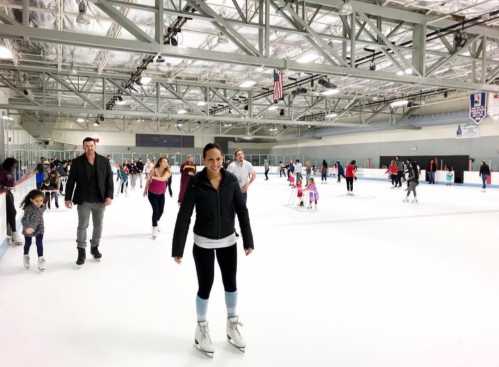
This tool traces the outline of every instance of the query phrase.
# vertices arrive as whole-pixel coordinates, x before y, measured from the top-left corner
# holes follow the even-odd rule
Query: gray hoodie
[[[35,231],[29,236],[35,236],[39,234],[44,234],[44,227],[43,214],[45,210],[45,205],[39,208],[32,204],[30,204],[24,208],[24,214],[21,221],[23,226],[23,233],[26,237],[25,228],[31,228]]]

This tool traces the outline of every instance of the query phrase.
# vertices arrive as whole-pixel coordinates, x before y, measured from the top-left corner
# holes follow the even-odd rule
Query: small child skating
[[[449,167],[446,173],[446,185],[449,186],[453,185],[454,183],[455,178],[455,174],[453,168],[451,167]]]
[[[298,206],[300,207],[304,207],[303,194],[303,190],[302,181],[299,179],[298,179],[296,184],[296,188],[298,201]]]
[[[44,202],[45,196],[43,192],[39,190],[31,190],[21,203],[21,207],[24,211],[24,214],[22,218],[23,234],[25,238],[24,255],[24,268],[29,269],[30,265],[29,251],[31,246],[33,237],[35,237],[38,257],[38,269],[43,272],[46,268],[45,259],[43,255],[43,243],[44,225],[43,216],[45,209]]]
[[[315,203],[315,209],[317,209],[317,205],[319,197],[319,194],[316,186],[314,180],[315,179],[311,177],[308,179],[308,183],[306,189],[308,191],[309,195],[309,204],[308,208],[310,209],[312,208],[312,204]]]
[[[288,177],[289,182],[289,186],[293,188],[297,187],[295,185],[295,177],[293,175],[289,175],[289,179]]]

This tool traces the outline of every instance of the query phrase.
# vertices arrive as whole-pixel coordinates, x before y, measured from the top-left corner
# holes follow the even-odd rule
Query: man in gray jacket
[[[65,204],[67,208],[71,208],[73,204],[77,204],[78,216],[77,241],[78,256],[76,264],[80,266],[84,264],[86,259],[86,249],[87,230],[89,223],[90,214],[92,214],[93,226],[93,232],[91,242],[91,253],[95,259],[99,261],[102,256],[98,249],[102,232],[102,225],[105,207],[112,203],[114,190],[113,183],[113,176],[109,160],[95,152],[96,146],[95,139],[88,137],[83,140],[84,154],[76,158],[72,161],[71,168],[66,187],[65,196]]]

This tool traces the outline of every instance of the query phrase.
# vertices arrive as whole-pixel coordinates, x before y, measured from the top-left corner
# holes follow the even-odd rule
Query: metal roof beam
[[[85,47],[104,48],[122,51],[145,53],[155,55],[160,53],[164,56],[203,60],[212,62],[256,66],[263,66],[269,68],[286,69],[308,73],[335,75],[374,80],[381,80],[397,82],[408,84],[461,89],[468,90],[479,90],[499,92],[499,86],[481,83],[471,83],[464,81],[420,77],[408,75],[397,75],[391,72],[375,71],[322,64],[303,64],[288,60],[266,57],[259,57],[226,52],[211,51],[199,49],[174,47],[166,45],[151,44],[133,40],[113,39],[106,37],[85,34],[11,25],[0,24],[0,36],[7,38],[29,37],[33,40],[74,45]]]

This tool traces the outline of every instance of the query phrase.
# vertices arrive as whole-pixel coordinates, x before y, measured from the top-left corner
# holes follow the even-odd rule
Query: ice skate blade
[[[242,347],[238,346],[232,342],[231,338],[227,336],[227,342],[232,346],[238,350],[242,353],[246,353],[245,352],[246,347]]]
[[[206,351],[202,349],[201,348],[197,342],[198,341],[195,341],[194,346],[200,353],[209,358],[214,358],[214,352]]]

